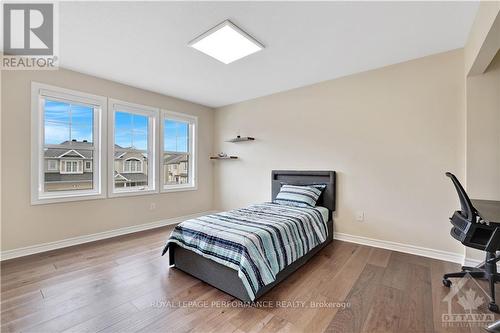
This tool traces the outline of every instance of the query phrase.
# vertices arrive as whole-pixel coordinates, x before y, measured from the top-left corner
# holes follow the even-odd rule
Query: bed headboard
[[[317,205],[325,207],[335,212],[336,196],[336,175],[335,171],[300,171],[278,170],[272,170],[272,200],[274,200],[279,192],[282,184],[300,185],[319,184],[326,184],[327,186],[318,200]]]

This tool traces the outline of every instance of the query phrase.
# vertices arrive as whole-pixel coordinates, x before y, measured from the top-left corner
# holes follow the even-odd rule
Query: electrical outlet
[[[356,214],[356,220],[359,222],[363,222],[364,220],[364,212],[362,211],[357,211]]]
[[[155,210],[156,208],[156,203],[152,202],[151,204],[150,202],[150,210]]]

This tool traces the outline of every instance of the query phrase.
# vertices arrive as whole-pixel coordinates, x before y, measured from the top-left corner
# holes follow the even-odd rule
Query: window
[[[82,161],[64,160],[60,162],[62,163],[61,170],[61,174],[83,174]]]
[[[143,171],[142,161],[138,160],[140,159],[132,158],[128,158],[130,159],[125,160],[124,165],[123,172],[134,173],[142,173]]]
[[[196,189],[196,170],[195,166],[196,130],[197,118],[192,116],[165,111],[162,111],[162,136],[161,141],[162,145],[161,168],[161,177],[162,191],[168,191],[188,189]]]
[[[88,199],[103,197],[100,167],[103,154],[100,140],[102,124],[106,110],[106,99],[102,97],[36,83],[32,83],[32,204]],[[85,173],[83,169],[83,159],[91,160],[96,166],[93,172]]]
[[[114,100],[110,100],[109,104],[110,112],[108,127],[109,157],[109,195],[114,196],[144,194],[157,192],[156,179],[157,166],[156,168],[157,154],[156,150],[157,144],[157,132],[159,109]]]
[[[85,172],[92,172],[92,162],[90,161],[85,161]]]
[[[56,160],[48,160],[47,165],[47,170],[50,171],[57,171],[59,170],[58,165],[58,161]]]

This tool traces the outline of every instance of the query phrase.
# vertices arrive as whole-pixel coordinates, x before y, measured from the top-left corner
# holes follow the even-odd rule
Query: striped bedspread
[[[286,206],[270,203],[251,205],[250,207],[209,215],[194,219],[188,220],[176,226],[167,242],[163,254],[167,251],[169,245],[173,243],[226,266],[238,271],[238,275],[242,281],[251,299],[254,300],[259,289],[275,280],[278,273],[288,265],[304,255],[313,248],[326,240],[328,231],[326,223],[323,219],[320,211],[314,208],[307,208]]]

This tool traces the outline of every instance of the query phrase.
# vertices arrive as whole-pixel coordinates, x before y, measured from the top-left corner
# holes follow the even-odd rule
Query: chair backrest
[[[477,216],[476,211],[471,202],[467,194],[462,186],[456,176],[449,172],[446,172],[446,176],[450,178],[454,185],[458,195],[460,201],[461,209],[461,213],[468,221],[475,222]]]

